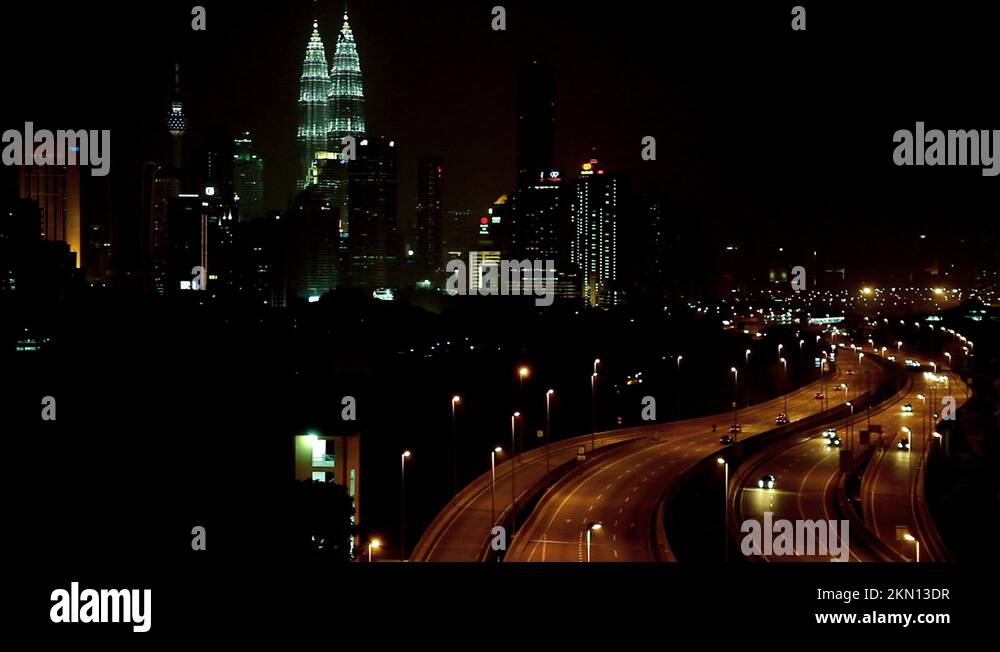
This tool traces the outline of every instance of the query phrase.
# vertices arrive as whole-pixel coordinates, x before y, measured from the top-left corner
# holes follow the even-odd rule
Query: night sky
[[[892,236],[903,223],[922,231],[947,213],[951,228],[982,215],[976,207],[997,195],[999,182],[972,169],[895,168],[891,163],[892,133],[921,119],[945,129],[997,129],[995,91],[995,23],[975,3],[929,19],[905,4],[876,9],[863,5],[808,6],[808,32],[791,32],[789,2],[754,6],[650,9],[649,3],[507,2],[508,32],[490,30],[493,2],[408,2],[369,0],[350,7],[364,75],[369,132],[396,138],[400,145],[400,223],[413,220],[415,161],[419,155],[441,155],[446,167],[445,207],[482,210],[515,184],[514,80],[517,64],[535,59],[553,64],[558,78],[556,164],[569,173],[594,154],[638,189],[653,188],[686,205],[698,221],[792,234],[860,217],[868,233]],[[181,62],[184,105],[194,141],[230,138],[243,128],[251,129],[266,163],[266,205],[272,210],[286,207],[294,183],[298,80],[313,16],[317,18],[331,58],[344,6],[340,0],[315,2],[207,3],[208,31],[190,30],[191,3],[168,2],[121,8],[54,3],[10,10],[39,29],[16,35],[6,60],[15,62],[7,87],[32,91],[6,107],[16,112],[4,124],[29,119],[58,128],[112,128],[114,160],[156,156],[155,142],[170,101],[173,61]],[[658,138],[658,161],[643,162],[639,155],[646,134]]]

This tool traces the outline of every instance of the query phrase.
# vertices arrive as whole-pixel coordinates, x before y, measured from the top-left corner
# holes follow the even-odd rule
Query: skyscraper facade
[[[350,27],[348,16],[345,11],[342,27],[337,40],[332,65],[329,72],[329,89],[327,94],[331,121],[329,129],[330,147],[331,151],[338,152],[342,150],[341,139],[346,136],[358,137],[366,133],[364,105],[363,82],[359,58],[353,33]]]
[[[398,287],[400,272],[399,261],[402,250],[398,230],[397,205],[398,172],[396,143],[388,138],[366,138],[359,142],[357,159],[348,165],[352,218],[346,260],[350,284],[356,287],[375,289],[392,289]]]
[[[307,48],[300,80],[299,111],[299,122],[297,138],[299,155],[300,187],[307,187],[310,183],[310,171],[317,152],[326,150],[328,135],[331,129],[330,106],[329,98],[331,90],[331,84],[324,44],[318,30],[318,22],[314,21],[312,33]]]
[[[239,221],[246,221],[264,217],[263,180],[264,161],[261,157],[253,152],[252,139],[249,131],[234,140],[233,170],[235,199],[239,207]]]
[[[34,200],[38,205],[41,211],[40,235],[42,240],[66,242],[75,255],[77,268],[81,267],[81,210],[80,187],[80,167],[73,165],[28,165],[20,168],[20,194],[22,198]]]
[[[432,273],[441,268],[443,262],[442,255],[442,224],[443,216],[442,197],[443,165],[441,160],[433,157],[420,157],[417,162],[417,186],[416,219],[417,252],[422,270],[427,273]]]
[[[580,177],[574,184],[570,209],[570,217],[573,230],[570,253],[571,262],[578,266],[582,278],[584,300],[591,306],[611,307],[620,303],[620,292],[617,286],[618,272],[617,248],[618,244],[618,226],[620,214],[619,195],[619,181],[614,175],[606,174],[595,158],[582,165]]]
[[[555,109],[555,82],[554,73],[549,66],[536,62],[532,62],[518,70],[516,94],[517,130],[517,177],[518,189],[528,186],[536,181],[539,174],[554,169]]]

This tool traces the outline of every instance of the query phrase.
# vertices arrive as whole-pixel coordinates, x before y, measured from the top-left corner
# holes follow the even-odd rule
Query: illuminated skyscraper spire
[[[342,150],[341,139],[347,135],[358,136],[365,133],[363,83],[359,59],[353,34],[350,27],[348,16],[345,10],[342,28],[338,37],[330,73],[331,87],[329,93],[329,102],[332,124],[330,132],[332,151]]]
[[[331,89],[324,44],[318,30],[318,22],[314,21],[312,33],[307,47],[300,84],[298,141],[300,166],[300,186],[307,186],[310,182],[310,168],[317,152],[326,151],[328,134],[331,128],[329,97]]]

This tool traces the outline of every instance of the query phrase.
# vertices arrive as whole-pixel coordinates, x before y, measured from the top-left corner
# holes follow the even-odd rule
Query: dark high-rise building
[[[553,70],[548,66],[534,61],[518,70],[516,96],[517,130],[517,185],[519,189],[527,186],[538,180],[539,174],[554,169],[555,112],[555,80]]]
[[[568,197],[564,190],[560,173],[555,170],[540,171],[537,177],[519,188],[512,197],[511,218],[508,226],[509,252],[512,257],[562,261],[567,260],[569,251],[565,244],[570,233],[568,227]]]
[[[338,228],[339,218],[337,209],[331,206],[317,186],[311,185],[298,195],[282,220],[287,220],[284,259],[286,290],[287,298],[296,297],[315,300],[338,286],[339,233]]]
[[[37,202],[29,199],[12,199],[0,197],[0,294],[10,294],[32,300],[56,300],[62,298],[73,286],[77,278],[74,255],[65,241],[44,239],[39,232],[38,225],[42,218]]]
[[[380,136],[359,141],[356,160],[348,164],[351,224],[345,260],[349,281],[352,286],[376,289],[398,287],[400,274],[399,263],[402,251],[398,230],[397,199],[398,176],[396,142]]]
[[[444,249],[444,257],[445,261],[458,257],[462,257],[463,253],[472,249],[475,243],[475,233],[477,228],[475,224],[472,210],[467,209],[451,209],[446,211],[442,229],[442,237]]]
[[[416,233],[417,255],[424,272],[432,273],[440,269],[443,263],[442,238],[442,221],[443,215],[442,196],[443,165],[441,159],[430,157],[421,157],[417,163]]]
[[[316,152],[316,156],[311,172],[312,178],[312,185],[315,185],[326,201],[336,212],[339,217],[337,227],[339,235],[341,252],[346,247],[350,229],[350,222],[348,188],[348,167],[350,163],[339,152]]]
[[[281,213],[272,213],[264,217],[248,221],[241,221],[237,226],[237,246],[239,253],[239,282],[238,295],[257,305],[276,307],[284,307],[286,303],[285,296],[284,258],[285,226],[288,220],[281,220]]]
[[[250,132],[246,131],[239,137],[234,140],[233,169],[234,199],[238,207],[239,221],[248,221],[264,217],[264,182],[263,175],[264,161],[258,154],[254,153]]]
[[[595,158],[583,164],[579,179],[574,183],[570,209],[570,215],[573,232],[570,254],[571,262],[578,266],[582,280],[584,300],[588,305],[607,307],[620,304],[621,294],[617,285],[618,277],[618,228],[620,220],[619,181],[615,175],[606,174]]]
[[[34,200],[41,210],[39,229],[41,240],[66,242],[76,258],[76,266],[80,268],[82,255],[81,221],[80,166],[71,165],[67,166],[51,165],[27,165],[20,168],[20,194],[22,198]]]

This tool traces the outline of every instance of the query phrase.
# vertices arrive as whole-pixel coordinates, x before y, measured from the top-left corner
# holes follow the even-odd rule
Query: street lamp
[[[401,480],[400,535],[400,562],[405,561],[405,462],[411,455],[411,451],[407,450],[401,454]]]
[[[371,563],[372,561],[372,551],[380,548],[381,544],[380,540],[376,539],[369,540],[368,549],[368,562]]]
[[[495,483],[496,479],[495,474],[495,457],[502,452],[502,448],[498,446],[491,451],[491,523],[490,521],[491,528],[496,524],[495,511]]]
[[[591,410],[592,415],[591,424],[591,451],[593,452],[595,448],[596,413],[596,381],[598,375],[596,371],[591,375],[591,395],[592,393]],[[595,368],[596,370],[596,363],[599,361],[595,361]]]
[[[902,341],[897,341],[897,354],[900,353],[901,348],[902,344]]]
[[[548,478],[550,471],[550,441],[551,419],[550,415],[551,407],[551,399],[555,393],[553,389],[549,389],[546,393],[546,419],[545,434],[546,438],[545,442],[546,450],[546,478]]]
[[[748,367],[749,365],[749,358],[751,353],[751,349],[747,348],[745,352],[745,362]]]
[[[847,431],[848,443],[848,447],[853,450],[852,430],[853,422],[853,415],[854,407],[851,401],[846,402],[846,404],[850,409],[850,417],[848,421]]]
[[[784,402],[784,412],[787,418],[788,412],[787,402],[788,396],[788,383],[787,360],[783,357],[779,359],[783,366],[784,370],[785,381]]]
[[[512,515],[511,537],[513,537],[516,526],[516,500],[515,469],[516,445],[515,441],[516,419],[521,416],[520,412],[515,411],[511,418],[511,439],[512,443],[511,456],[512,502],[511,507]]]
[[[945,352],[944,355],[947,357],[948,361],[948,365],[950,369],[952,366],[952,357],[950,353],[949,352]]]
[[[724,466],[724,526],[723,530],[724,536],[724,559],[728,562],[728,551],[729,547],[728,538],[728,477],[728,462],[723,457],[717,458],[717,464]]]
[[[736,367],[731,367],[730,371],[734,374],[734,398],[733,402],[734,412],[734,425],[738,425],[738,371]]]
[[[919,563],[920,559],[920,544],[918,540],[911,534],[908,533],[903,535],[903,538],[907,541],[915,544],[915,563]]]
[[[457,441],[458,437],[457,432],[456,409],[457,404],[461,402],[460,396],[454,395],[451,400],[452,431],[453,465],[453,495],[457,495],[458,474],[457,467]]]
[[[591,560],[591,533],[598,530],[602,529],[602,524],[598,522],[593,522],[588,524],[586,533],[587,553],[587,562],[589,563]]]

